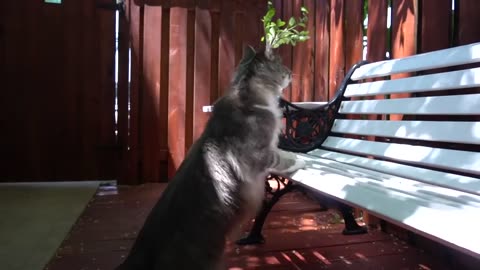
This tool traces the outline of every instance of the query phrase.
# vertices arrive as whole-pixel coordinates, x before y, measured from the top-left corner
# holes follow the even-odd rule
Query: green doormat
[[[31,183],[0,183],[0,270],[42,270],[52,257],[95,193],[100,183],[96,181],[86,181],[84,182],[53,182]]]

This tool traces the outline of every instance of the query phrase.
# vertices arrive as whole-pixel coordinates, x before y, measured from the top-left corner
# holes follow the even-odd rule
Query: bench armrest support
[[[285,100],[281,99],[280,104],[284,112],[285,126],[280,136],[279,147],[284,150],[296,152],[307,152],[321,144],[326,137],[329,130],[328,123],[330,123],[329,114],[329,103],[313,108],[303,108]]]
[[[338,114],[338,109],[340,102],[344,99],[343,94],[348,84],[351,83],[351,77],[355,70],[367,62],[361,61],[353,66],[346,75],[335,95],[332,100],[325,104],[314,107],[307,108],[298,104],[292,103],[284,99],[280,99],[280,105],[283,110],[285,121],[285,126],[280,136],[279,144],[279,148],[287,151],[300,152],[307,152],[319,147],[330,133],[331,128],[335,119],[340,118]]]

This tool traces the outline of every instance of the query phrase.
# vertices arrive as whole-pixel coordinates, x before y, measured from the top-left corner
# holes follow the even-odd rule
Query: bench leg
[[[261,244],[265,242],[265,240],[261,232],[265,221],[268,214],[281,197],[289,192],[293,191],[297,186],[290,181],[286,183],[278,178],[276,180],[281,182],[285,185],[282,189],[278,188],[273,194],[269,185],[267,179],[267,192],[272,193],[272,195],[269,201],[266,197],[263,203],[262,209],[257,215],[251,230],[247,236],[243,238],[236,241],[236,245],[246,245]]]
[[[345,228],[341,234],[348,235],[364,234],[368,231],[366,226],[360,226],[356,221],[353,215],[353,209],[350,207],[342,203],[338,202],[337,203],[337,208],[342,215],[345,223]]]
[[[344,221],[345,227],[342,234],[347,235],[363,234],[368,232],[367,227],[358,225],[354,217],[353,212],[353,208],[341,202],[336,200],[317,193],[309,193],[312,199],[316,200],[322,207],[327,208],[336,209],[341,214]]]

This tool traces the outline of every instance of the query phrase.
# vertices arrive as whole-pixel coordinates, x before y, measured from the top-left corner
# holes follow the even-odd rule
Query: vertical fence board
[[[137,153],[138,161],[132,156],[128,157],[131,162],[136,162],[138,167],[134,175],[138,177],[140,181],[144,182],[144,169],[145,157],[143,154],[143,118],[144,114],[142,108],[144,92],[143,91],[143,74],[144,70],[143,61],[144,53],[143,42],[144,16],[144,8],[136,6],[133,2],[135,0],[130,0],[128,8],[129,10],[129,17],[131,45],[131,78],[130,87],[131,113],[130,117],[131,119],[130,128],[132,131],[130,138],[129,136],[130,145],[137,146],[136,155]]]
[[[292,75],[292,79],[291,88],[292,88],[291,95],[291,101],[300,101],[304,99],[304,87],[303,83],[304,81],[304,77],[308,71],[309,56],[307,52],[306,43],[302,42],[293,47]],[[293,5],[292,16],[298,18],[300,14],[300,9],[303,4],[303,0],[293,0]]]
[[[451,38],[452,34],[451,28],[452,24],[452,0],[424,0],[420,2],[419,10],[420,14],[418,30],[418,53],[423,53],[435,50],[448,48],[452,42]],[[445,91],[439,91],[437,92],[430,92],[429,95],[441,94]],[[422,96],[422,93],[417,93],[418,96]],[[423,73],[428,73],[428,71],[424,71]],[[432,119],[431,115],[429,119]]]
[[[211,77],[211,59],[212,23],[211,14],[208,9],[197,8],[195,22],[195,54],[194,69],[195,67],[194,76],[194,94],[193,127],[193,139],[195,140],[199,138],[208,119],[208,115],[202,111],[202,106],[210,105]]]
[[[329,56],[330,46],[329,23],[329,14],[330,8],[328,0],[317,0],[315,7],[315,17],[310,19],[315,21],[315,32],[311,32],[311,38],[315,38],[315,59],[314,92],[314,101],[328,101],[329,95]]]
[[[238,21],[237,24],[243,25],[242,42],[242,49],[247,45],[257,48],[265,44],[260,41],[261,37],[264,33],[263,24],[261,20],[263,16],[266,9],[266,2],[253,0],[245,1],[239,1],[244,4],[242,4],[242,11],[244,15],[244,21]],[[277,13],[277,17],[280,18],[281,16],[281,8],[276,7]]]
[[[66,123],[64,133],[64,137],[57,142],[64,148],[63,152],[63,156],[69,156],[68,151],[77,152],[77,145],[81,145],[81,133],[77,133],[78,127],[81,123],[81,119],[78,118],[77,115],[80,109],[81,100],[82,82],[81,84],[82,77],[77,74],[83,74],[82,65],[77,62],[82,58],[79,54],[66,54],[64,60],[64,64],[66,72],[63,86],[65,90],[59,98],[63,100],[64,104],[68,104],[63,116],[64,118],[74,120],[72,121],[61,121]],[[65,50],[70,52],[76,50],[81,43],[78,36],[78,32],[80,32],[82,28],[82,20],[77,20],[75,19],[80,10],[78,5],[73,2],[68,2],[64,4],[65,26],[72,30],[67,32],[64,37]],[[74,167],[63,161],[57,165],[73,171]],[[68,146],[65,139],[70,137],[76,145],[74,146]],[[77,159],[73,159],[76,164],[81,160],[81,155],[78,155]],[[58,122],[60,117],[55,120]],[[55,101],[51,100],[52,104]]]
[[[387,50],[387,1],[368,0],[368,11],[367,42],[367,60],[372,62],[375,61],[380,61],[385,59]]]
[[[461,45],[480,41],[480,6],[478,1],[474,0],[458,0],[458,14],[459,16],[457,29],[458,33],[458,45]]]
[[[67,138],[75,139],[75,135],[67,132],[65,137],[58,136],[58,131],[65,132],[65,128],[55,129],[55,122],[68,123],[68,115],[55,115],[53,106],[46,106],[50,102],[54,103],[68,93],[61,93],[52,82],[53,77],[46,78],[47,68],[41,63],[53,63],[48,70],[58,75],[63,70],[59,70],[55,60],[60,58],[52,57],[52,44],[48,42],[39,42],[42,38],[46,38],[48,34],[41,31],[53,25],[52,21],[63,19],[56,11],[37,2],[27,1],[26,5],[20,11],[19,17],[19,21],[26,20],[24,31],[16,30],[27,45],[19,47],[21,56],[18,64],[22,66],[21,73],[16,74],[14,84],[20,83],[19,96],[23,105],[18,108],[31,108],[26,110],[15,108],[11,120],[20,122],[13,125],[21,129],[12,139],[17,150],[12,154],[23,162],[13,168],[24,177],[30,178],[22,172],[29,170],[34,178],[49,175],[53,178],[59,177],[62,164],[72,166],[75,161],[80,161],[77,156],[72,155],[64,148],[68,143]],[[49,32],[52,43],[60,42],[58,35],[64,34],[60,27]],[[56,160],[56,154],[64,154],[72,159],[68,163],[68,159]],[[48,149],[49,136],[58,142]],[[38,16],[34,16],[33,9],[44,11]],[[64,48],[58,48],[58,53],[66,56]],[[64,105],[72,105],[71,98]],[[35,93],[29,93],[28,89],[35,89]],[[19,100],[18,98],[13,97],[8,101]],[[27,116],[33,111],[37,112],[30,117]],[[22,76],[29,77],[29,80],[24,80]],[[44,92],[40,96],[39,88]],[[45,52],[40,55],[40,51]]]
[[[371,62],[384,60],[386,57],[386,52],[388,51],[387,44],[388,33],[387,24],[387,1],[368,0],[368,13],[367,36],[367,49],[366,60]],[[364,217],[366,224],[373,226],[379,224],[379,219],[373,216],[368,213],[364,213]],[[367,117],[372,120],[381,119],[383,116],[371,115]],[[375,137],[369,135],[368,140],[375,140]],[[382,99],[384,96],[376,96],[375,99]]]
[[[293,0],[284,0],[275,2],[275,7],[277,11],[277,16],[286,22],[293,14]],[[293,71],[293,48],[290,46],[283,46],[279,48],[279,55],[282,57],[283,63]],[[289,100],[292,100],[292,83],[283,91],[283,97]]]
[[[1,82],[4,87],[0,99],[5,102],[0,105],[2,139],[7,145],[0,145],[8,160],[2,163],[0,177],[2,181],[45,181],[102,179],[115,177],[112,168],[116,161],[107,158],[112,153],[101,148],[111,142],[114,127],[112,123],[113,108],[109,113],[103,105],[112,103],[113,84],[109,83],[113,74],[110,69],[113,52],[113,36],[112,12],[102,12],[95,9],[96,1],[66,2],[60,5],[31,0],[19,2],[2,3],[2,23],[0,31],[2,48],[1,60],[9,70]]]
[[[186,96],[185,111],[186,115],[185,122],[185,150],[184,154],[186,154],[190,148],[193,142],[193,125],[194,117],[193,119],[194,107],[194,70],[195,42],[195,12],[194,3],[189,5],[187,16],[187,37],[186,60]]]
[[[352,1],[346,2],[345,7],[345,39],[344,37],[345,45],[345,72],[356,63],[362,60],[363,54],[363,1],[359,0],[357,1]],[[349,115],[348,118],[354,119],[358,119],[360,117],[357,115]]]
[[[156,169],[159,171],[161,181],[166,181],[170,173],[168,167],[171,162],[169,151],[168,131],[169,127],[169,112],[170,108],[169,103],[170,101],[169,96],[170,78],[169,80],[170,68],[170,48],[169,46],[170,42],[171,16],[170,9],[168,5],[170,3],[166,3],[162,10],[160,53],[160,95],[160,115],[158,121],[158,125],[162,135],[159,140],[160,148],[160,163]]]
[[[170,156],[169,165],[169,178],[172,176],[182,161],[185,153],[185,119],[186,93],[187,51],[187,27],[188,9],[180,7],[172,7],[170,17],[170,51],[169,78],[170,84],[168,90],[169,98],[168,111],[168,143]]]
[[[235,35],[231,35],[235,32],[234,17],[234,9],[235,5],[234,1],[220,1],[220,21],[219,44],[219,60],[218,86],[219,96],[223,95],[223,94],[227,89],[230,83],[234,69],[235,59]]]
[[[345,68],[348,69],[356,63],[362,60],[363,46],[363,1],[358,0],[356,1],[349,1],[345,3]]]
[[[247,26],[248,22],[251,24],[252,22],[247,19],[246,8],[244,7],[250,4],[248,0],[235,0],[234,3],[233,15],[234,25],[234,31],[237,35],[234,35],[233,45],[234,53],[234,68],[241,61],[242,53],[243,41],[248,33],[254,29],[247,28],[252,25]]]
[[[447,48],[448,48],[451,43],[451,29],[452,9],[451,11],[452,0],[423,0],[421,3],[421,14],[419,14],[421,22],[420,23],[421,27],[419,35],[419,45],[418,52],[420,53]]]
[[[94,13],[96,11],[94,1],[85,1],[79,9],[81,12],[81,22],[84,30],[80,34],[79,43],[81,46],[79,54],[82,60],[81,69],[81,74],[88,74],[88,70],[91,70],[96,63],[98,68],[97,72],[89,74],[88,79],[82,78],[80,93],[81,93],[81,103],[79,116],[81,125],[80,129],[83,133],[81,137],[82,143],[81,155],[83,162],[84,171],[96,171],[95,167],[99,160],[99,156],[105,155],[111,149],[111,145],[104,144],[95,140],[96,133],[100,131],[99,121],[105,116],[101,114],[101,110],[99,106],[102,102],[98,95],[104,90],[98,87],[99,77],[108,76],[108,73],[113,76],[113,71],[110,67],[104,66],[105,59],[98,54],[99,48],[95,46],[95,42],[96,36],[91,35],[97,31],[93,27],[98,23],[97,18]],[[109,40],[113,35],[113,30],[108,37]],[[99,9],[98,14],[106,12]],[[86,161],[89,156],[95,157]],[[110,47],[109,50],[114,51],[114,47]],[[97,91],[91,91],[91,89],[97,89]],[[113,106],[110,112],[113,113]],[[97,153],[93,152],[97,149]]]
[[[367,37],[367,49],[366,60],[370,62],[379,61],[386,59],[386,54],[389,49],[387,46],[389,37],[388,33],[387,24],[387,1],[368,0],[368,14]],[[376,119],[383,118],[382,116],[370,115],[369,118],[373,120]],[[380,99],[384,98],[383,94],[375,97],[375,99]]]
[[[305,42],[300,43],[299,45],[304,47],[305,51],[305,55],[300,58],[305,59],[305,64],[302,76],[301,77],[302,101],[313,101],[314,97],[314,89],[315,55],[315,18],[315,0],[304,0],[304,5],[309,11],[309,19],[307,24],[307,28],[310,34],[310,38]],[[302,16],[299,12],[298,17]]]
[[[90,37],[82,36],[72,37],[75,41],[72,47],[68,48],[72,51],[66,51],[64,47],[56,50],[54,44],[61,44],[65,41],[60,37],[66,32],[64,27],[56,27],[64,18],[59,10],[54,7],[39,4],[35,5],[39,10],[39,16],[36,16],[38,26],[34,26],[39,32],[43,32],[42,38],[49,39],[49,42],[40,42],[39,33],[26,34],[33,38],[31,46],[38,43],[38,47],[30,47],[26,53],[32,69],[28,72],[35,74],[32,79],[36,81],[40,87],[41,96],[33,92],[28,99],[36,100],[36,104],[29,108],[37,107],[38,119],[37,134],[41,152],[44,156],[43,164],[48,168],[46,174],[55,179],[66,177],[77,178],[84,178],[89,172],[90,168],[85,160],[86,137],[92,137],[92,131],[87,131],[81,138],[72,133],[82,131],[87,116],[83,114],[86,93],[82,91],[85,84],[92,82],[92,78],[81,78],[86,75],[85,70],[85,61],[82,52],[85,48],[84,39]],[[70,59],[78,66],[78,73],[75,79],[77,84],[72,94],[71,89],[62,89],[64,84],[59,77],[69,73],[68,69],[62,70],[62,57],[70,54],[76,50],[79,52]],[[74,4],[76,11],[72,14],[77,20],[73,26],[82,29],[82,5]],[[72,115],[56,114],[65,110],[65,108],[74,105],[78,105]],[[64,124],[69,125],[69,121],[77,121],[71,126],[73,131],[67,131]],[[60,97],[74,94],[74,98],[69,98],[63,103]],[[50,140],[55,141],[50,146],[46,143]],[[62,159],[58,160],[57,155],[62,155]],[[56,76],[51,76],[47,73],[56,74]],[[72,146],[72,142],[79,143]],[[48,104],[57,104],[54,107]],[[52,30],[48,32],[44,29]],[[48,67],[44,64],[48,62]]]
[[[97,132],[93,132],[93,141],[89,144],[94,145],[100,144],[100,149],[93,149],[92,154],[98,153],[98,161],[93,160],[91,165],[97,172],[96,174],[103,176],[104,179],[115,179],[118,174],[118,168],[121,153],[117,143],[115,120],[115,37],[115,17],[114,12],[107,10],[96,10],[94,7],[96,3],[92,2],[89,11],[94,13],[90,16],[95,16],[98,20],[91,20],[90,28],[96,35],[92,37],[93,50],[92,61],[85,71],[86,75],[93,65],[100,61],[99,67],[100,72],[96,73],[98,77],[91,88],[84,89],[89,93],[93,92],[95,94],[88,100],[86,111],[89,111],[90,126],[97,127]],[[97,111],[90,109],[97,106]],[[91,89],[99,89],[99,91],[91,91]]]
[[[412,55],[416,53],[416,14],[417,10],[416,5],[419,0],[392,0],[392,14],[393,18],[392,27],[392,54],[393,58],[398,58],[407,56]]]
[[[392,26],[392,58],[399,58],[415,54],[417,42],[416,36],[417,18],[417,6],[418,0],[392,0],[392,15],[393,19]],[[390,98],[400,98],[408,96],[408,94],[392,94]],[[404,115],[390,115],[390,119],[395,120],[401,120]],[[397,75],[393,75],[392,78],[396,79],[410,76],[407,74],[401,74]]]
[[[330,54],[329,71],[330,69],[329,78],[329,100],[334,96],[344,77],[345,73],[344,39],[344,9],[345,5],[344,0],[331,0],[330,23]]]
[[[210,11],[212,23],[212,36],[210,52],[211,58],[211,80],[210,78],[211,85],[210,100],[210,104],[212,104],[216,101],[219,96],[220,91],[219,88],[219,61],[220,39],[220,26],[221,22],[220,9],[220,0],[210,0],[211,7]]]
[[[120,158],[118,166],[119,177],[118,182],[124,184],[137,184],[139,180],[136,170],[137,160],[136,145],[130,144],[129,140],[129,136],[133,136],[132,132],[136,132],[136,130],[129,130],[129,124],[132,118],[129,119],[129,44],[130,38],[127,19],[129,15],[128,12],[128,0],[126,3],[126,9],[124,15],[120,14],[118,27],[119,31],[118,42],[118,84],[117,88],[118,102],[118,118],[117,127],[118,131],[117,144],[120,149]],[[131,155],[132,160],[129,159]]]
[[[140,106],[141,102],[140,84],[143,71],[143,64],[141,64],[143,57],[143,29],[143,8],[140,8],[133,3],[134,0],[128,0],[126,7],[126,18],[129,25],[128,27],[130,43],[130,73],[130,83],[129,87],[130,101],[130,110],[128,146],[131,150],[128,154],[127,160],[129,169],[129,174],[125,177],[132,179],[127,182],[132,182],[139,183],[143,182],[143,165],[144,161],[142,147],[141,137],[142,131]]]
[[[159,110],[160,106],[160,74],[161,70],[160,63],[160,48],[161,40],[160,33],[162,18],[162,8],[154,6],[144,6],[143,51],[143,71],[141,96],[142,132],[141,132],[143,164],[143,172],[142,177],[147,181],[159,181],[158,167],[161,159],[160,154],[160,144],[159,139],[163,136],[162,131],[158,126],[160,114]]]

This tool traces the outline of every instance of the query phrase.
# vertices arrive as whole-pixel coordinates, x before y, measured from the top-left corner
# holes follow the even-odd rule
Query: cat
[[[305,166],[304,161],[297,159],[293,153],[282,151],[277,148],[282,113],[278,105],[278,98],[291,81],[291,71],[281,63],[281,59],[269,47],[258,52],[249,46],[244,49],[244,55],[234,75],[229,89],[226,94],[214,103],[213,110],[202,135],[192,146],[181,165],[147,218],[127,258],[117,269],[122,270],[219,269],[223,267],[223,255],[227,237],[231,239],[238,237],[240,225],[253,218],[261,206],[265,195],[265,180],[268,174],[289,175]]]

